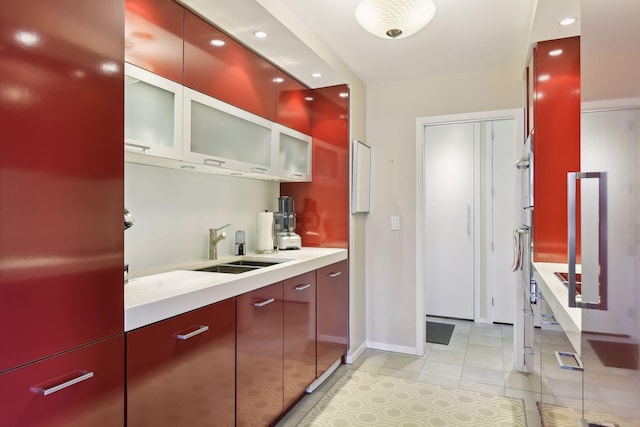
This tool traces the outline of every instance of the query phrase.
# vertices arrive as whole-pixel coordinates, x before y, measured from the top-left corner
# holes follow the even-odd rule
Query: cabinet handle
[[[205,159],[204,162],[205,165],[217,167],[222,167],[226,162],[221,160],[211,159]]]
[[[209,330],[209,327],[205,325],[200,325],[199,328],[189,333],[185,334],[179,334],[176,336],[178,340],[186,340],[205,332]]]
[[[295,178],[302,179],[303,177],[303,175],[298,173],[295,173],[290,175]]]
[[[541,314],[542,319],[541,322],[546,325],[558,325],[560,324],[555,318],[553,314]],[[550,320],[544,320],[546,319],[552,319]]]
[[[327,277],[334,278],[342,274],[339,270],[338,272],[329,273]]]
[[[469,204],[466,205],[467,213],[467,235],[471,235],[471,205]]]
[[[263,307],[275,301],[275,298],[270,298],[262,301],[256,302],[254,304],[255,307]]]
[[[297,291],[301,291],[306,289],[312,286],[310,285],[312,284],[303,284],[296,286],[294,289]]]
[[[129,142],[124,142],[124,145],[130,147],[137,148],[142,150],[143,154],[146,154],[146,151],[151,149],[151,147],[139,144],[137,144]]]
[[[555,351],[556,357],[561,368],[564,369],[578,371],[584,371],[583,364],[579,356],[575,353],[559,351]],[[572,357],[576,362],[578,366],[566,365],[563,363],[561,358],[562,356],[567,357]]]
[[[267,170],[266,168],[254,167],[252,167],[251,170],[252,172],[261,173],[261,174],[266,172]]]
[[[62,383],[49,387],[37,386],[33,386],[29,389],[34,393],[42,395],[47,396],[54,393],[91,378],[94,376],[94,372],[84,371],[77,371],[77,376]]]

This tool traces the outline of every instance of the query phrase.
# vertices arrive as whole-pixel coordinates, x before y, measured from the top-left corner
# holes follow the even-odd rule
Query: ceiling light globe
[[[355,13],[355,17],[358,23],[368,32],[378,37],[386,39],[391,39],[404,38],[416,33],[427,25],[434,17],[436,10],[435,5],[432,0],[363,0],[356,8]]]

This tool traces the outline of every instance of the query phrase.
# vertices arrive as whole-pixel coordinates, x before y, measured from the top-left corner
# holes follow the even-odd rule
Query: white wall
[[[516,108],[524,107],[523,95],[522,68],[510,69],[484,73],[468,73],[464,71],[414,80],[367,86],[366,142],[372,146],[372,184],[371,207],[366,226],[366,283],[367,340],[370,346],[398,351],[410,352],[415,349],[416,331],[415,307],[416,303],[416,207],[415,203],[416,181],[416,118],[439,115]],[[399,231],[390,231],[390,219],[392,215],[400,216],[401,226]]]
[[[163,265],[208,258],[208,229],[232,224],[224,230],[228,237],[217,245],[219,257],[232,255],[234,251],[235,230],[246,231],[247,251],[254,251],[257,243],[256,220],[257,212],[267,210],[276,211],[279,192],[279,183],[200,173],[125,163],[125,204],[134,216],[136,221],[133,227],[125,231],[125,262],[130,265],[130,273]]]

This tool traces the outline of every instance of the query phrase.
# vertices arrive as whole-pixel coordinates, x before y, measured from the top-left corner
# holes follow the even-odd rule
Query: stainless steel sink
[[[214,272],[220,273],[237,274],[246,272],[253,271],[261,267],[250,266],[236,265],[224,264],[215,265],[195,270],[197,271]]]
[[[231,262],[229,263],[225,263],[224,265],[244,266],[248,266],[260,268],[280,264],[280,262],[259,261],[247,260],[240,260],[238,261]]]

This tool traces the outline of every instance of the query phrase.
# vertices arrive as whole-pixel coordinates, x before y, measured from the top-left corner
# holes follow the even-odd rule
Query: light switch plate
[[[391,216],[391,230],[396,231],[396,230],[400,230],[400,217],[398,216]]]

